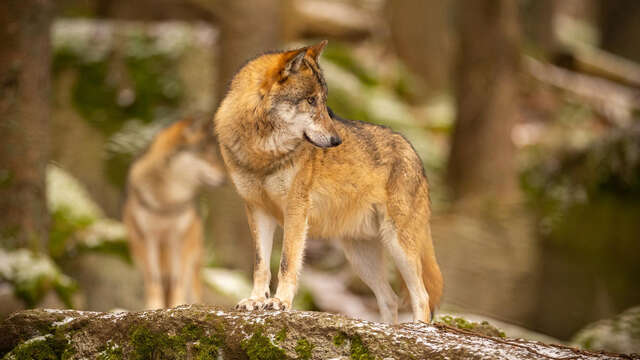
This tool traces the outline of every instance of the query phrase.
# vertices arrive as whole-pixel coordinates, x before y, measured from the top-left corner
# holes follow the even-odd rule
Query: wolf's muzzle
[[[304,136],[305,140],[306,140],[315,146],[322,148],[328,148],[337,146],[341,144],[342,143],[342,139],[337,135],[333,135],[329,137],[328,142],[325,142],[326,140],[321,143],[314,141],[305,131]]]

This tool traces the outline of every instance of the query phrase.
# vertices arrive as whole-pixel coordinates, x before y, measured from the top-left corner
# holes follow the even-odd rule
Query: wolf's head
[[[161,134],[158,137],[153,146],[164,146],[169,152],[169,171],[173,172],[177,178],[181,178],[195,185],[202,185],[215,186],[219,185],[224,181],[225,173],[224,166],[219,152],[219,148],[214,134],[212,121],[203,117],[183,119],[175,123]]]
[[[277,73],[273,74],[273,82],[269,90],[265,95],[266,99],[270,102],[270,116],[275,117],[274,121],[280,121],[287,125],[294,135],[300,136],[314,145],[324,148],[340,145],[342,141],[334,126],[333,121],[329,115],[326,104],[327,96],[327,86],[318,63],[318,59],[327,42],[323,41],[316,45],[286,52],[281,55],[280,65]]]
[[[236,111],[252,108],[249,118],[261,119],[256,122],[256,128],[265,140],[265,149],[282,150],[290,149],[296,144],[305,140],[318,147],[326,148],[340,145],[342,141],[327,110],[327,87],[318,64],[318,59],[327,42],[322,40],[319,44],[289,51],[266,54],[258,57],[245,65],[235,76],[228,94],[220,109],[216,118],[239,118]]]

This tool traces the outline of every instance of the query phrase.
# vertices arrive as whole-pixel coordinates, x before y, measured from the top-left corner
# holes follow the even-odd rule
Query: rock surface
[[[640,356],[590,352],[559,345],[549,345],[537,342],[486,336],[440,324],[408,323],[396,326],[346,318],[342,316],[325,313],[303,312],[228,312],[218,308],[194,305],[165,310],[125,313],[107,313],[66,310],[32,310],[15,313],[0,324],[0,354],[6,359],[53,358],[76,359],[339,359],[501,359],[640,359]]]

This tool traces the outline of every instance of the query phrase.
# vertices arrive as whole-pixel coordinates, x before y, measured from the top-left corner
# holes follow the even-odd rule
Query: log
[[[522,340],[486,336],[440,324],[410,323],[391,325],[352,319],[329,313],[293,311],[288,312],[272,311],[236,312],[206,306],[187,305],[171,309],[126,313],[110,313],[39,309],[15,313],[0,323],[0,355],[8,359],[52,358],[75,359],[304,359],[549,359],[640,359],[639,355],[628,355],[586,351],[564,346]]]
[[[526,73],[539,82],[559,89],[589,105],[595,112],[610,120],[617,126],[623,128],[629,126],[634,118],[634,113],[640,109],[640,90],[630,87],[599,77],[587,75],[572,71],[528,57],[524,57],[523,62]]]

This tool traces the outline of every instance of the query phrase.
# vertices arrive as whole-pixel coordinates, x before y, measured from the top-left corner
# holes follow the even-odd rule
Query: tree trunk
[[[511,130],[517,116],[517,73],[519,65],[519,30],[517,20],[517,2],[510,0],[478,0],[458,2],[459,40],[458,65],[456,73],[457,119],[454,129],[448,167],[448,179],[455,199],[493,198],[498,202],[513,198],[516,193],[516,179],[514,159],[514,148],[511,138]]]
[[[48,235],[48,217],[45,188],[45,173],[49,150],[50,82],[50,28],[53,0],[3,0],[0,5],[0,241],[7,247],[27,246],[36,249],[44,249]]]
[[[541,52],[542,55],[547,56],[551,55],[556,49],[556,42],[554,30],[554,20],[556,0],[536,0],[526,2],[524,10],[528,14],[522,18],[526,37],[528,41],[530,41],[534,48]]]
[[[640,46],[638,46],[638,39],[640,36],[640,2],[636,0],[600,0],[600,19],[601,41],[602,48],[613,53],[640,63]]]
[[[220,27],[220,36],[218,56],[219,72],[215,94],[216,98],[215,105],[219,103],[226,93],[229,83],[233,76],[247,60],[263,52],[279,48],[282,33],[281,22],[281,7],[280,0],[235,0],[219,2],[215,11],[216,18]]]
[[[439,0],[388,0],[386,5],[391,36],[395,50],[400,57],[411,70],[423,79],[427,92],[427,96],[434,95],[447,90],[450,84],[450,61],[452,57],[451,34],[452,27],[449,22],[451,1]]]
[[[559,345],[549,345],[537,342],[488,336],[439,324],[409,323],[396,326],[346,318],[338,315],[309,312],[227,312],[206,306],[183,306],[174,309],[129,313],[104,313],[67,310],[32,310],[16,313],[0,324],[0,356],[9,352],[17,358],[30,358],[37,354],[51,354],[46,358],[89,359],[252,359],[416,359],[636,359],[640,357],[628,355],[589,352]]]

